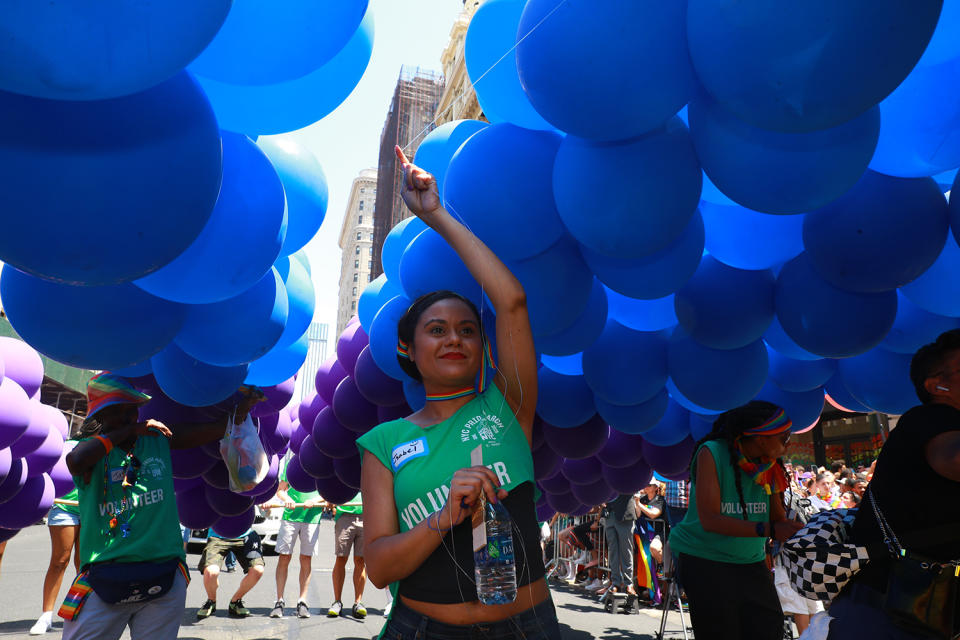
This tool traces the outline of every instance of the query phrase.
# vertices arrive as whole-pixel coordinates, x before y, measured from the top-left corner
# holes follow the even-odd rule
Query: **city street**
[[[297,558],[292,561],[286,590],[287,614],[282,620],[267,617],[275,598],[275,578],[276,556],[267,556],[265,576],[245,598],[245,604],[254,614],[246,619],[229,619],[226,612],[229,597],[241,579],[242,573],[222,574],[217,613],[213,618],[198,622],[195,613],[205,599],[202,578],[195,570],[200,556],[194,552],[188,555],[192,576],[179,638],[186,640],[283,639],[309,638],[313,640],[342,639],[367,640],[379,633],[384,620],[382,613],[386,600],[382,591],[367,587],[363,599],[368,611],[368,618],[359,621],[346,614],[337,619],[327,619],[325,612],[332,600],[331,570],[333,565],[333,523],[325,519],[322,524],[321,547],[325,551],[315,558],[308,599],[313,616],[309,619],[299,619],[292,615],[296,600]],[[39,614],[41,589],[49,554],[50,544],[46,527],[34,526],[23,531],[9,542],[0,569],[0,639],[31,638],[27,633]],[[643,610],[640,615],[607,614],[595,598],[588,597],[579,589],[563,585],[554,585],[554,593],[564,640],[654,638],[660,622],[659,611]],[[351,562],[344,590],[344,613],[348,613],[352,602]],[[43,637],[60,638],[63,621],[54,615],[54,630]],[[65,595],[73,571],[69,568],[58,600]],[[673,613],[668,629],[679,629],[679,618]],[[668,638],[682,637],[679,633],[668,634]]]

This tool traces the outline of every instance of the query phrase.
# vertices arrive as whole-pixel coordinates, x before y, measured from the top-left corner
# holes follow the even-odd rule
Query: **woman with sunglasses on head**
[[[697,444],[691,465],[690,507],[684,520],[671,531],[670,548],[678,554],[678,577],[688,596],[692,624],[698,640],[777,640],[783,636],[783,614],[774,585],[772,574],[765,561],[767,538],[785,541],[803,526],[786,518],[783,497],[788,481],[780,457],[784,453],[792,424],[782,408],[767,402],[755,401],[719,415],[711,432]]]
[[[546,583],[534,505],[535,491],[530,445],[537,398],[537,365],[523,287],[501,261],[465,227],[442,208],[433,176],[410,164],[397,147],[397,156],[403,165],[406,205],[449,243],[484,290],[496,312],[497,369],[494,381],[485,386],[485,369],[492,359],[478,311],[472,302],[450,291],[434,292],[416,299],[398,323],[398,360],[406,373],[425,385],[426,406],[406,418],[381,424],[357,440],[361,452],[366,565],[370,580],[379,588],[396,582],[398,592],[383,638],[472,638],[476,636],[531,639],[560,638],[556,614]],[[504,504],[513,521],[513,544],[516,567],[516,597],[510,603],[493,605],[480,603],[475,582],[471,517],[485,502]],[[474,464],[477,449],[482,451],[482,464]]]

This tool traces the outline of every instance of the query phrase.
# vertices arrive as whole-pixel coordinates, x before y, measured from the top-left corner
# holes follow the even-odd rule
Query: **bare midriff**
[[[518,587],[516,599],[512,603],[501,605],[486,605],[477,601],[449,604],[442,604],[419,601],[400,595],[401,601],[412,610],[443,623],[455,625],[467,625],[477,623],[485,623],[501,621],[521,613],[541,603],[549,597],[549,592],[545,579],[542,578],[530,584]]]

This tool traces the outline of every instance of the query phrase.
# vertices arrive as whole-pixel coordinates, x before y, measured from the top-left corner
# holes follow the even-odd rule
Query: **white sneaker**
[[[41,635],[46,633],[52,629],[52,615],[48,617],[44,613],[31,628],[29,631],[29,635]]]
[[[591,582],[584,588],[589,591],[594,592],[601,588],[603,583],[599,579],[595,579]]]
[[[389,601],[386,605],[384,609],[383,616],[388,618],[392,609],[393,601]]]

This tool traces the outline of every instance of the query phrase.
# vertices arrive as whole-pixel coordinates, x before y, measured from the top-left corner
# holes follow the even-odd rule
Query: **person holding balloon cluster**
[[[156,420],[139,421],[139,407],[152,398],[134,388],[125,378],[106,372],[94,376],[88,383],[88,420],[100,424],[98,435],[81,440],[65,459],[77,486],[81,522],[79,547],[81,569],[58,613],[64,620],[64,640],[117,639],[129,625],[131,638],[176,638],[184,609],[188,577],[174,491],[170,449],[197,447],[222,437],[227,424],[227,414],[212,423],[166,426]],[[236,408],[236,420],[243,420],[253,405],[263,397],[258,393],[246,393]]]
[[[362,456],[362,485],[366,564],[370,581],[380,588],[395,582],[398,593],[382,636],[392,638],[472,638],[478,636],[539,640],[560,637],[556,613],[546,582],[534,504],[535,496],[531,443],[537,392],[537,365],[524,291],[520,283],[492,251],[442,207],[434,177],[408,162],[398,146],[406,188],[402,195],[409,209],[440,234],[457,253],[487,295],[495,310],[498,366],[493,382],[486,386],[486,369],[493,361],[478,310],[470,300],[449,291],[432,292],[415,300],[398,323],[398,359],[404,372],[425,385],[426,405],[406,418],[379,425],[356,440]],[[480,603],[474,578],[471,517],[482,505],[481,495],[492,504],[501,501],[512,517],[517,576],[516,598],[507,604],[491,605]],[[482,452],[482,464],[471,463],[479,448]]]

